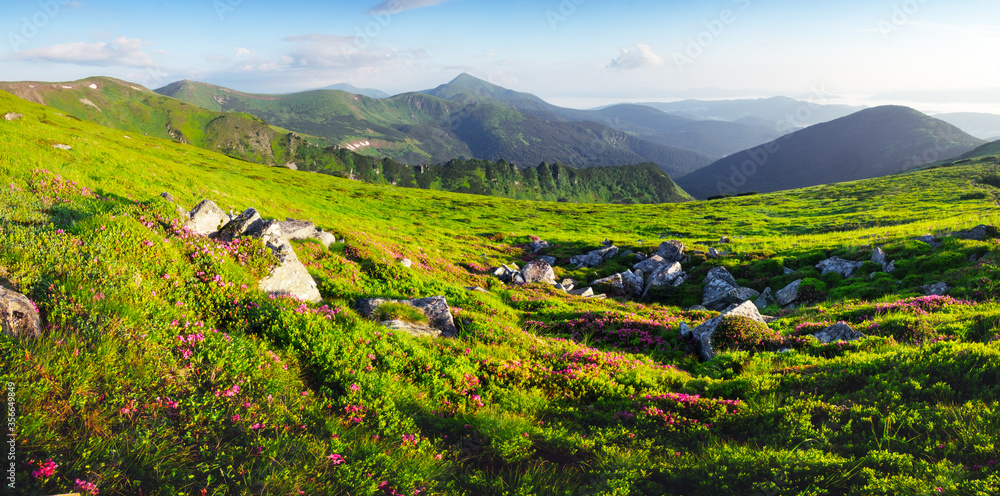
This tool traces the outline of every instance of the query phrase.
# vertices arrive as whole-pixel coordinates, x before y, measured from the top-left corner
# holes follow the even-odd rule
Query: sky
[[[501,86],[538,95],[553,104],[581,108],[624,102],[788,96],[818,102],[860,105],[905,104],[926,112],[964,111],[1000,113],[1000,3],[993,0],[840,0],[836,1],[746,0],[685,1],[605,0],[385,0],[310,1],[212,0],[8,0],[0,21],[0,80],[69,81],[97,75],[117,77],[154,89],[184,78],[249,92],[284,93],[313,89],[342,82],[395,94],[432,88],[464,72]]]

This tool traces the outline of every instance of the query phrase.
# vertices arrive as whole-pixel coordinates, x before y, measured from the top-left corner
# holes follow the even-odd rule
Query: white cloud
[[[452,0],[386,0],[381,3],[367,10],[363,13],[370,15],[383,15],[387,14],[392,15],[398,14],[405,11],[438,5]]]
[[[285,40],[299,44],[283,58],[289,66],[315,68],[384,68],[405,65],[416,58],[426,58],[426,53],[422,50],[399,50],[395,48],[383,46],[376,46],[366,42],[360,42],[356,38],[332,35],[311,34],[286,37]]]
[[[87,43],[81,42],[55,45],[14,53],[8,56],[9,60],[38,61],[98,66],[155,67],[155,63],[150,55],[142,51],[143,47],[154,43],[120,37],[111,42]]]
[[[664,59],[655,53],[650,45],[641,43],[636,43],[633,48],[622,48],[619,56],[611,61],[606,67],[606,69],[616,71],[624,71],[637,69],[649,66],[659,67],[664,65]]]
[[[236,58],[239,60],[256,57],[256,54],[250,50],[246,48],[237,47],[233,47],[232,51],[236,53]]]

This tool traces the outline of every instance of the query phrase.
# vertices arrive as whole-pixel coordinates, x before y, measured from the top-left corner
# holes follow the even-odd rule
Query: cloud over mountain
[[[614,71],[627,71],[649,66],[657,67],[664,65],[664,59],[654,52],[650,45],[642,43],[637,43],[631,48],[622,48],[619,56],[612,60],[610,64],[606,66],[606,69]]]
[[[142,51],[143,47],[154,44],[143,40],[120,37],[110,42],[87,43],[81,42],[61,44],[13,53],[7,57],[12,60],[33,61],[99,66],[156,67],[155,63],[150,55]]]

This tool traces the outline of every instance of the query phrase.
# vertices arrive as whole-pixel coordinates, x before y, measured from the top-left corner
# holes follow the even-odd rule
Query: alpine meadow
[[[987,81],[1000,77],[1000,65],[985,62],[999,35],[981,20],[1000,10],[965,0],[951,7],[923,1],[816,4],[731,0],[696,6],[674,2],[474,2],[470,0],[400,0],[272,5],[226,0],[136,6],[119,0],[56,1],[7,7],[11,45],[0,52],[0,275],[0,384],[4,385],[3,495],[786,496],[1000,495],[1000,107]]]

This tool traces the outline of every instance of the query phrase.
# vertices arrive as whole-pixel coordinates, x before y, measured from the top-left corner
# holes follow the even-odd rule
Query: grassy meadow
[[[25,117],[0,124],[0,282],[28,295],[40,310],[45,330],[38,340],[0,339],[0,382],[14,384],[17,418],[16,492],[10,494],[195,495],[261,494],[408,495],[988,495],[1000,492],[997,440],[1000,436],[1000,318],[997,240],[972,241],[948,235],[981,224],[996,225],[1000,172],[996,155],[899,176],[770,194],[666,205],[602,205],[532,202],[389,187],[243,162],[187,145],[106,129],[0,93],[0,113],[19,112]],[[583,283],[630,268],[635,259],[624,254],[597,268],[573,269],[569,257],[597,248],[606,237],[625,251],[652,253],[663,239],[681,239],[690,250],[718,249],[730,254],[714,261],[694,254],[684,265],[689,283],[645,301],[580,299],[541,285],[507,287],[491,276],[493,267],[549,254],[557,258],[557,274]],[[252,239],[221,244],[181,230],[176,207],[158,196],[166,190],[186,209],[207,197],[227,211],[256,207],[264,217],[306,219],[346,240],[328,247],[309,241],[292,243],[326,300],[317,306],[268,296],[255,289],[274,258]],[[684,310],[699,303],[705,274],[718,264],[726,266],[744,287],[777,289],[797,279],[808,280],[809,302],[795,309],[766,308],[780,337],[765,346],[732,345],[711,362],[699,362],[694,346],[677,334],[680,322],[696,325],[718,313]],[[390,332],[352,310],[359,297],[411,298],[446,295],[459,330],[456,338],[433,340]],[[852,279],[820,274],[813,265],[831,255],[867,262],[875,246],[882,246],[898,270],[881,275],[870,262]],[[822,345],[807,334],[842,320],[869,336],[857,342]],[[952,286],[948,296],[923,296],[919,287],[942,281]],[[537,255],[525,248],[534,235],[554,245]],[[938,248],[912,239],[930,232],[943,240]]]

